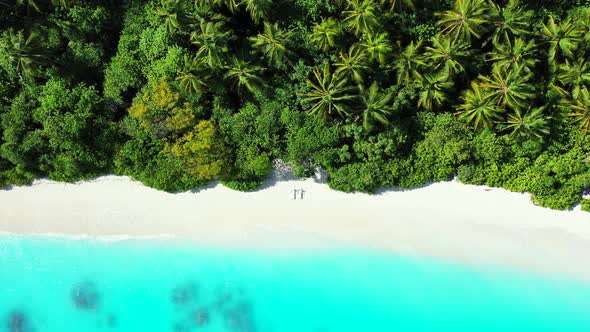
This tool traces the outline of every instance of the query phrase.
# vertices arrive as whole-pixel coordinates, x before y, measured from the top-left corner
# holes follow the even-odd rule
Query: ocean
[[[0,332],[65,332],[69,331],[170,332],[205,331],[218,332],[291,332],[442,331],[590,331],[590,285],[565,278],[543,276],[493,267],[476,267],[421,257],[402,257],[390,253],[352,248],[287,253],[270,251],[208,248],[186,243],[132,240],[110,242],[88,239],[12,236],[0,236]]]

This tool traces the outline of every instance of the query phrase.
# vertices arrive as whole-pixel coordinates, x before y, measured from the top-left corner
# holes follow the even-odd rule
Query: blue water
[[[426,259],[406,258],[388,254],[349,249],[338,251],[293,254],[211,249],[168,243],[129,241],[111,243],[98,241],[0,236],[0,331],[21,332],[109,331],[132,332],[163,331],[309,332],[428,331],[590,331],[590,285],[563,279],[552,279],[512,272],[488,269],[484,270]]]

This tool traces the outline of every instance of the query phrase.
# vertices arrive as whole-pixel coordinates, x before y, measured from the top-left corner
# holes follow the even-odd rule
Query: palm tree
[[[516,67],[510,70],[498,68],[493,68],[491,77],[482,76],[478,77],[482,80],[481,86],[489,93],[491,98],[499,105],[504,106],[508,106],[514,109],[525,108],[530,100],[535,97],[535,90],[529,81],[533,77],[532,73],[525,73],[521,67]]]
[[[578,98],[581,90],[585,88],[590,89],[590,61],[582,57],[572,62],[567,58],[564,63],[560,65],[557,79],[560,83],[569,88],[574,99]]]
[[[389,7],[390,11],[398,10],[402,10],[404,8],[415,9],[415,1],[413,0],[380,0],[381,5],[387,4]]]
[[[350,92],[354,89],[349,86],[346,80],[338,75],[332,74],[328,65],[324,63],[323,68],[316,67],[313,73],[316,80],[306,80],[311,90],[309,93],[304,94],[303,102],[311,102],[315,104],[308,110],[308,114],[321,115],[326,119],[336,114],[343,117],[349,114],[349,107],[346,103],[355,97]]]
[[[57,7],[61,7],[68,8],[73,4],[75,0],[51,0],[52,5]]]
[[[207,87],[207,83],[208,75],[201,61],[194,57],[185,56],[184,61],[184,65],[183,70],[179,74],[176,79],[179,83],[182,90],[189,94],[195,94],[200,93]]]
[[[436,71],[444,70],[451,76],[465,71],[464,63],[465,63],[470,54],[469,47],[467,43],[460,41],[453,43],[450,37],[438,34],[432,38],[432,47],[428,46],[426,48],[425,57],[429,59],[428,64],[429,70]]]
[[[380,25],[378,18],[378,8],[374,2],[374,0],[347,0],[348,4],[348,9],[342,12],[344,18],[343,22],[353,31],[355,35],[359,36],[363,33],[374,33]]]
[[[501,44],[510,42],[513,39],[517,37],[522,37],[530,33],[531,27],[531,23],[533,15],[533,11],[525,9],[526,8],[520,5],[521,0],[510,0],[507,5],[503,7],[495,3],[491,2],[491,13],[494,29],[491,39],[494,44]]]
[[[223,5],[224,5],[229,9],[231,13],[235,13],[240,5],[241,5],[242,1],[238,0],[195,0],[195,4],[199,7],[210,5],[213,5],[219,7]]]
[[[514,41],[510,40],[506,43],[494,43],[495,50],[490,55],[490,61],[493,61],[493,65],[499,69],[508,70],[514,67],[521,67],[527,71],[531,71],[537,62],[539,61],[537,56],[537,45],[533,39],[527,42],[517,37]]]
[[[584,87],[580,91],[577,98],[573,98],[573,96],[566,92],[562,97],[558,105],[561,110],[565,112],[565,114],[571,118],[572,122],[578,124],[579,128],[586,134],[590,128],[590,93],[588,89]]]
[[[415,78],[419,76],[418,72],[419,68],[426,65],[420,53],[420,49],[422,44],[422,39],[415,44],[413,40],[396,58],[394,62],[393,67],[396,71],[397,75],[397,82],[398,84],[411,82]]]
[[[262,69],[260,66],[252,65],[250,63],[236,57],[233,57],[230,66],[227,67],[227,71],[224,77],[229,80],[232,86],[238,93],[242,93],[242,89],[246,88],[250,93],[255,94],[262,82],[260,76]]]
[[[449,80],[448,74],[444,73],[433,74],[431,73],[427,73],[423,74],[419,74],[417,78],[420,85],[420,91],[418,97],[418,107],[421,107],[426,110],[432,111],[440,107],[447,98],[447,91],[453,87],[453,82]]]
[[[204,22],[199,24],[199,30],[195,31],[191,33],[191,42],[198,47],[198,49],[196,54],[197,58],[201,59],[211,67],[214,68],[223,66],[224,58],[228,51],[228,45],[231,35],[230,31],[223,31],[223,24],[220,22]]]
[[[550,134],[549,123],[550,117],[545,116],[544,114],[545,107],[540,107],[534,108],[530,107],[528,111],[523,113],[520,109],[517,109],[512,113],[508,115],[506,130],[511,130],[511,136],[519,136],[525,138],[535,138],[543,141],[544,136]]]
[[[257,25],[263,17],[264,18],[270,10],[274,0],[244,0],[240,4],[246,4],[246,10],[249,12],[252,19]]]
[[[160,6],[157,7],[155,11],[157,15],[164,19],[164,25],[166,29],[169,33],[173,33],[178,30],[178,31],[182,31],[185,23],[186,25],[187,18],[183,7],[179,0],[160,0]]]
[[[377,83],[378,82],[373,82],[368,90],[362,90],[360,96],[362,103],[362,120],[363,128],[367,131],[371,131],[375,126],[378,123],[385,125],[389,124],[388,116],[392,113],[392,108],[391,101],[393,97],[393,92],[381,92]]]
[[[387,60],[392,53],[393,49],[389,40],[388,34],[384,32],[385,33],[374,34],[368,34],[364,35],[361,41],[353,46],[354,48],[358,48],[359,51],[367,54],[369,60],[378,62],[380,64],[385,64]]]
[[[290,31],[286,31],[279,28],[277,23],[271,24],[264,22],[264,31],[265,32],[249,39],[253,42],[253,48],[259,50],[271,65],[278,69],[284,68],[289,61],[288,56],[293,53],[288,49],[292,43],[293,33]]]
[[[220,22],[227,23],[229,20],[229,18],[223,15],[218,9],[214,8],[209,5],[195,5],[194,10],[190,13],[190,17],[193,26],[196,26],[197,24],[209,22]]]
[[[571,17],[566,18],[561,24],[557,25],[551,15],[548,20],[547,24],[544,24],[541,30],[541,34],[545,39],[549,45],[548,58],[552,70],[558,69],[559,53],[566,57],[573,58],[574,54],[583,38],[583,30],[576,23],[572,21]]]
[[[316,47],[323,51],[326,51],[331,48],[335,47],[338,39],[342,32],[340,25],[333,18],[329,18],[323,20],[319,23],[314,26],[312,34],[310,40]]]
[[[355,82],[359,84],[363,82],[363,75],[371,69],[367,64],[367,60],[366,55],[357,48],[351,47],[347,53],[340,52],[339,56],[340,60],[333,65],[336,67],[335,74],[337,75],[347,77],[351,79]]]
[[[462,103],[457,108],[457,114],[459,118],[465,120],[472,125],[475,129],[482,128],[491,128],[495,122],[501,118],[500,113],[501,115],[502,110],[496,106],[490,95],[485,93],[477,83],[471,82],[471,90],[467,90],[461,98]]]
[[[580,9],[581,12],[578,21],[579,22],[582,33],[585,38],[586,46],[590,48],[590,8],[583,8],[585,9]]]
[[[5,48],[7,56],[9,62],[13,64],[16,71],[21,74],[27,77],[36,77],[39,73],[39,67],[47,62],[48,58],[48,53],[43,41],[38,33],[31,31],[26,37],[22,30],[15,32],[15,30],[10,28],[0,41],[0,48]]]
[[[440,28],[442,33],[452,36],[454,41],[459,40],[470,41],[473,36],[479,40],[487,29],[487,24],[489,21],[489,8],[486,0],[455,0],[454,9],[437,14],[440,18],[437,24]]]
[[[31,7],[35,12],[40,13],[41,13],[41,10],[39,6],[36,1],[37,0],[16,0],[16,5],[19,6],[26,6],[27,15],[31,15],[30,14]]]

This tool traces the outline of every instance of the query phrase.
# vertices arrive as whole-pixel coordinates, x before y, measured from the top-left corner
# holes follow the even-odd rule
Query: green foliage
[[[231,64],[227,67],[227,71],[225,77],[229,80],[232,87],[240,94],[244,89],[252,93],[256,93],[262,82],[260,75],[262,68],[238,58],[232,58]]]
[[[87,43],[75,41],[71,41],[68,45],[69,50],[68,50],[71,56],[72,62],[76,62],[84,65],[90,67],[99,68],[102,64],[104,55],[103,50],[101,46],[93,43]]]
[[[130,176],[156,188],[173,192],[187,190],[216,180],[233,189],[249,191],[261,185],[278,158],[292,165],[297,175],[308,176],[320,167],[327,172],[329,185],[337,190],[373,192],[384,186],[410,187],[456,177],[462,182],[495,186],[532,193],[535,204],[562,209],[574,206],[590,186],[588,159],[590,149],[590,10],[586,1],[451,0],[439,1],[390,0],[244,0],[40,1],[24,0],[8,7],[0,3],[0,186],[29,183],[34,177],[45,176],[68,182],[110,172]]]
[[[126,11],[120,38],[119,39],[115,56],[111,58],[105,73],[104,84],[104,96],[108,99],[113,101],[119,104],[123,103],[125,95],[133,89],[139,89],[144,81],[141,73],[142,67],[142,63],[139,56],[139,47],[140,37],[147,26],[147,21],[140,6],[135,6],[130,8]]]
[[[479,78],[483,81],[481,85],[494,103],[498,105],[511,107],[513,109],[520,109],[525,107],[535,96],[534,87],[530,82],[533,75],[524,71],[523,67],[516,67],[509,70],[497,69],[493,70],[490,77],[481,75]]]
[[[328,183],[331,188],[346,192],[358,191],[372,193],[385,184],[379,181],[383,176],[384,166],[377,163],[351,163],[343,166],[330,173],[330,175]]]
[[[561,24],[556,23],[554,18],[550,16],[546,24],[543,24],[541,31],[541,35],[549,45],[548,57],[548,61],[552,69],[555,70],[559,62],[560,58],[565,57],[572,58],[580,43],[583,37],[583,30],[573,21],[571,17],[566,18]]]
[[[186,9],[183,6],[181,1],[177,0],[160,0],[160,6],[156,7],[155,13],[163,20],[166,31],[171,34],[177,31],[182,31],[188,23],[189,19],[186,13]]]
[[[190,131],[172,143],[164,147],[164,153],[169,154],[174,159],[178,159],[183,162],[185,171],[190,175],[203,180],[210,180],[228,177],[232,172],[231,166],[232,156],[224,137],[220,134],[218,128],[213,122],[206,120],[202,120],[195,125]]]
[[[587,187],[590,182],[590,174],[588,165],[584,158],[587,157],[576,148],[565,153],[556,154],[548,152],[544,153],[537,158],[532,165],[528,167],[519,175],[510,179],[504,184],[509,190],[523,192],[530,192],[533,196],[533,201],[537,204],[557,209],[570,209],[581,200],[581,192]]]
[[[256,183],[264,179],[271,169],[271,161],[279,156],[280,152],[279,147],[280,141],[281,125],[279,121],[281,107],[277,103],[264,101],[259,107],[252,103],[246,104],[236,113],[221,120],[220,125],[221,129],[229,138],[232,144],[235,148],[235,161],[234,166],[236,178],[249,182]]]
[[[548,117],[544,114],[545,108],[543,107],[536,108],[529,108],[525,113],[518,109],[512,114],[508,116],[506,129],[511,131],[511,135],[527,139],[535,139],[543,140],[545,136],[549,134],[550,130],[549,125],[549,121],[550,117]]]
[[[485,93],[485,91],[476,83],[471,83],[471,89],[466,91],[462,98],[462,104],[457,107],[459,118],[465,120],[469,123],[472,124],[475,129],[482,127],[487,128],[491,128],[500,117],[501,111],[493,101],[490,95]]]
[[[20,167],[16,167],[8,169],[3,169],[0,165],[0,190],[10,185],[30,185],[34,178],[34,174],[31,173],[24,170]]]
[[[278,24],[272,24],[264,23],[264,32],[254,37],[249,38],[253,42],[252,47],[260,52],[270,65],[278,69],[285,68],[286,64],[289,63],[289,58],[293,52],[290,49],[293,39],[293,31],[285,31],[278,27]]]
[[[252,191],[258,188],[263,184],[264,180],[260,179],[261,180],[222,180],[220,181],[224,186],[234,190],[246,192]]]
[[[494,42],[494,52],[490,52],[490,60],[493,61],[494,69],[499,70],[510,70],[516,68],[522,68],[528,71],[532,70],[538,62],[537,55],[537,43],[532,39],[527,42],[521,38],[517,38],[503,43]]]
[[[366,53],[369,60],[376,62],[382,65],[386,63],[386,62],[390,57],[393,49],[389,41],[389,37],[387,33],[380,33],[376,34],[371,34],[367,35],[356,45],[362,52]]]
[[[487,24],[489,21],[489,10],[488,3],[484,0],[456,0],[453,9],[441,13],[437,13],[440,18],[438,22],[441,32],[450,36],[455,40],[471,41],[472,38],[480,39],[488,29]]]
[[[469,55],[469,44],[459,41],[455,42],[454,43],[450,37],[438,34],[432,38],[432,46],[426,47],[426,57],[430,59],[431,69],[436,70],[444,70],[450,75],[461,73],[465,71],[465,62]],[[406,57],[411,60],[417,55],[409,53]],[[424,61],[421,60],[417,65],[425,65]],[[413,50],[410,47],[406,52]]]
[[[0,34],[0,66],[11,76],[24,76],[28,78],[38,77],[41,73],[41,66],[47,62],[48,58],[48,50],[45,45],[42,35],[36,31],[26,33],[22,30],[16,31],[12,28]]]
[[[334,64],[336,68],[334,74],[340,77],[345,77],[357,83],[358,84],[362,84],[364,79],[365,74],[370,71],[370,67],[367,63],[367,57],[365,53],[360,51],[359,48],[351,47],[347,53],[341,52],[339,56],[339,61]]]
[[[2,156],[22,169],[42,174],[47,174],[50,178],[62,181],[72,181],[91,177],[110,170],[110,159],[117,137],[102,107],[102,99],[94,88],[81,85],[73,87],[64,79],[51,79],[38,91],[25,91],[14,100],[10,111],[2,115],[2,126],[4,130],[4,143],[1,148]],[[38,104],[35,100],[37,92],[40,92]],[[114,140],[110,145],[105,142]]]
[[[244,1],[240,4],[244,4],[247,12],[249,12],[253,22],[258,23],[266,16],[267,16],[270,11],[273,1],[274,0],[242,0]]]
[[[170,192],[185,191],[205,185],[208,182],[189,175],[184,168],[183,164],[180,160],[167,157],[160,153],[162,146],[158,139],[148,132],[139,129],[132,121],[128,121],[127,126],[129,130],[133,130],[133,139],[129,140],[118,152],[115,158],[114,167],[115,174],[122,175],[128,175],[138,180],[151,187]]]
[[[374,136],[367,136],[361,128],[351,125],[345,129],[344,137],[353,141],[352,146],[344,145],[338,148],[332,149],[336,162],[325,166],[329,173],[328,183],[331,188],[348,192],[353,191],[375,192],[380,187],[398,184],[404,166],[402,149],[407,142],[407,137],[397,130],[380,133]]]
[[[96,35],[100,33],[105,29],[109,22],[113,13],[108,11],[105,7],[101,6],[84,4],[86,5],[76,4],[69,9],[68,14],[68,18],[71,20],[72,24],[84,34],[92,34]]]
[[[318,117],[309,117],[304,114],[286,109],[281,114],[281,122],[286,129],[285,137],[286,141],[286,152],[284,157],[285,161],[294,163],[297,167],[297,171],[301,175],[310,173],[317,167],[321,165],[322,160],[322,156],[329,148],[338,144],[340,136],[340,131],[338,127],[326,125],[324,121]]]
[[[330,49],[335,47],[338,41],[342,34],[342,29],[338,22],[337,22],[332,18],[328,18],[315,25],[314,25],[312,34],[310,38],[311,42],[318,48],[323,51],[326,51]]]
[[[33,117],[35,121],[41,123],[42,129],[38,132],[40,139],[46,142],[48,151],[42,154],[39,159],[48,164],[46,169],[50,178],[62,181],[69,181],[91,177],[106,171],[110,168],[109,156],[111,147],[105,145],[109,130],[108,119],[102,108],[102,99],[94,88],[81,85],[70,88],[65,80],[49,80],[42,90],[40,100],[40,107],[33,111]]]
[[[432,113],[418,113],[418,122],[419,130],[422,134],[424,138],[414,146],[408,160],[408,174],[400,180],[401,187],[411,187],[420,185],[431,182],[450,180],[455,173],[457,167],[469,159],[469,142],[467,129],[450,114],[435,115]]]
[[[393,96],[391,92],[382,93],[379,88],[376,82],[374,82],[367,91],[363,91],[361,98],[363,107],[362,110],[362,123],[365,130],[370,131],[374,128],[375,124],[379,124],[386,125],[390,123],[388,118],[392,110],[390,106]]]
[[[292,2],[294,7],[291,11],[297,12],[301,16],[304,21],[309,22],[318,22],[321,18],[326,16],[335,12],[337,7],[334,1],[330,0],[293,0]]]
[[[347,0],[348,9],[342,12],[344,16],[343,22],[346,23],[348,28],[353,31],[355,35],[359,36],[363,33],[367,33],[370,35],[375,32],[380,27],[379,16],[378,12],[379,8],[375,2],[371,0]]]
[[[309,93],[304,94],[304,102],[314,103],[308,112],[313,115],[321,115],[326,119],[333,115],[346,116],[349,112],[349,107],[346,102],[354,98],[350,93],[352,87],[348,85],[346,79],[337,75],[332,73],[328,65],[324,65],[321,69],[319,67],[314,69],[314,80],[308,80],[307,82],[311,90]]]
[[[530,22],[533,16],[533,12],[520,5],[521,0],[510,0],[505,6],[501,6],[495,3],[491,3],[491,14],[494,25],[491,39],[494,44],[501,44],[509,42],[517,37],[522,37],[530,33]]]
[[[191,34],[191,41],[197,48],[196,57],[207,63],[211,67],[220,67],[225,63],[226,55],[229,50],[228,48],[228,44],[231,38],[231,32],[224,29],[222,22],[210,22],[204,23],[204,22],[199,25],[198,30],[193,31]]]
[[[394,63],[393,67],[397,73],[397,84],[406,83],[411,83],[415,78],[419,76],[419,68],[426,65],[419,53],[422,44],[422,40],[417,43],[411,42],[399,55]]]
[[[453,86],[453,82],[448,80],[448,74],[444,73],[433,74],[427,73],[418,76],[420,87],[420,91],[418,95],[418,106],[428,111],[438,110],[447,98],[447,94]]]

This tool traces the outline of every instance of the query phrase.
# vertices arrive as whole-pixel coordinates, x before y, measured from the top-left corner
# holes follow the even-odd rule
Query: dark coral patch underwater
[[[14,310],[8,314],[6,321],[6,332],[32,332],[33,330],[30,320],[27,315],[23,312],[18,310]]]
[[[71,291],[71,298],[76,308],[80,309],[89,310],[94,310],[98,308],[100,297],[97,288],[94,283],[87,281],[78,284],[73,287]]]
[[[182,306],[187,305],[195,301],[196,301],[198,293],[198,287],[196,283],[190,282],[188,283],[179,285],[172,290],[171,295],[171,299],[174,304]]]

